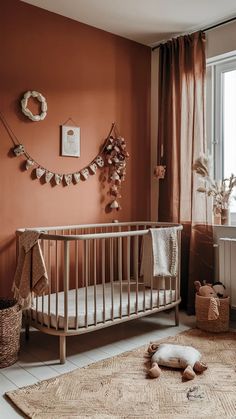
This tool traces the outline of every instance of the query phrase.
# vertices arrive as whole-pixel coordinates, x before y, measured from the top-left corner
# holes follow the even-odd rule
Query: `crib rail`
[[[58,231],[73,230],[77,230],[81,229],[84,230],[97,228],[98,229],[114,228],[118,227],[119,228],[123,227],[127,229],[134,227],[135,228],[142,226],[157,227],[171,227],[175,226],[182,230],[182,225],[176,223],[160,222],[151,222],[149,221],[145,222],[141,221],[133,222],[119,222],[114,219],[112,223],[85,224],[74,225],[60,226],[53,226],[25,228],[21,228],[17,229],[16,234],[24,232],[25,230],[48,231],[46,232],[53,231]]]
[[[40,242],[48,274],[48,290],[41,296],[36,296],[34,306],[30,312],[32,325],[48,333],[64,336],[86,332],[97,328],[106,327],[114,323],[125,321],[169,308],[176,307],[180,301],[180,269],[181,225],[166,223],[139,222],[131,223],[110,223],[87,225],[78,225],[58,227],[48,227],[33,229],[40,232]],[[179,252],[178,271],[176,276],[162,276],[154,277],[151,273],[147,282],[141,270],[142,252],[142,241],[149,232],[149,228],[170,227],[176,226]],[[25,229],[21,229],[17,231],[18,239]],[[60,344],[63,352],[65,344]]]

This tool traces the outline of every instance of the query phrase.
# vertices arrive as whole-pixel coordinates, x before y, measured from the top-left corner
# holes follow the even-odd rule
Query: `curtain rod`
[[[236,16],[233,17],[229,19],[215,24],[210,26],[203,29],[200,29],[200,31],[204,32],[214,29],[223,25],[227,24],[236,20]],[[162,42],[156,46],[153,47],[152,50],[153,51],[159,48],[163,43]]]

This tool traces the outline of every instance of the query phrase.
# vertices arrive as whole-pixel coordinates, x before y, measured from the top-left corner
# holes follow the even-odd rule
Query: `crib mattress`
[[[105,305],[103,302],[103,285],[99,283],[96,287],[96,305],[95,302],[95,287],[90,285],[87,289],[87,321],[85,316],[86,310],[86,293],[85,288],[80,288],[77,295],[78,307],[78,312],[76,317],[76,289],[68,290],[68,329],[74,329],[80,327],[91,326],[95,324],[95,312],[97,323],[100,323],[114,319],[127,316],[136,313],[136,283],[130,283],[130,305],[128,302],[128,282],[122,282],[122,302],[120,299],[120,282],[113,282],[113,292],[111,283],[105,283]],[[38,297],[37,308],[36,312],[36,299],[34,299],[34,304],[31,311],[32,318],[45,325],[55,328],[63,329],[65,320],[64,313],[64,292],[58,293],[58,299],[57,303],[58,309],[56,313],[56,294],[51,294],[50,301],[50,310],[48,310],[48,296]],[[138,297],[138,312],[143,312],[144,310],[151,310],[151,303],[153,308],[170,304],[176,300],[175,295],[175,290],[159,290],[159,298],[158,291],[145,288],[145,298],[143,288],[139,286]],[[113,313],[112,310],[112,300],[113,302]]]

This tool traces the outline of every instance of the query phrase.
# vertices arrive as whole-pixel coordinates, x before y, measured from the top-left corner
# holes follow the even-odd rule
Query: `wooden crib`
[[[168,309],[175,308],[175,322],[178,326],[178,306],[180,302],[180,256],[178,258],[178,272],[176,276],[159,276],[154,278],[151,274],[149,287],[145,284],[140,272],[142,241],[144,235],[148,234],[150,228],[168,227],[177,226],[178,247],[180,255],[182,225],[175,224],[148,222],[117,222],[113,223],[36,228],[34,230],[40,231],[41,246],[47,269],[49,282],[48,291],[42,296],[34,298],[32,307],[26,314],[26,332],[28,333],[30,325],[43,332],[60,336],[60,362],[64,364],[66,357],[66,337],[91,331],[110,326],[117,323],[127,321]],[[18,240],[24,229],[20,229],[16,232]]]

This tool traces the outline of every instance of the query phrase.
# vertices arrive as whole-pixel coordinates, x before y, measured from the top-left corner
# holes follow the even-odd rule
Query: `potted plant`
[[[233,173],[229,178],[217,181],[211,178],[210,173],[209,164],[209,160],[207,156],[203,155],[196,159],[193,165],[193,171],[197,173],[201,177],[204,182],[203,186],[198,187],[197,191],[205,194],[210,197],[213,197],[213,211],[215,220],[217,219],[221,222],[215,222],[223,225],[230,224],[230,213],[229,209],[232,196],[231,195],[233,190],[236,185],[236,177]]]

